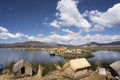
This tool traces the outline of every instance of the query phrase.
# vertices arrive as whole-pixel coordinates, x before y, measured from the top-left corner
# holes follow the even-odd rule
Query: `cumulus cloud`
[[[87,11],[83,14],[83,16],[87,16],[89,19],[90,17],[90,19],[92,22],[98,24],[96,25],[101,25],[105,27],[109,27],[109,28],[113,27],[117,25],[120,25],[120,12],[119,14],[120,8],[120,3],[115,4],[113,7],[109,8],[106,12],[101,12],[97,10]]]
[[[82,15],[80,12],[77,7],[77,6],[79,2],[78,0],[62,0],[58,1],[58,4],[56,8],[57,12],[55,13],[56,19],[54,20],[50,23],[49,24],[49,25],[57,28],[66,27],[71,27],[69,26],[76,27],[82,29],[83,29],[87,32],[96,32],[94,31],[98,32],[103,31],[107,28],[111,28],[114,27],[118,25],[120,25],[120,13],[119,15],[120,7],[120,3],[115,4],[115,5],[107,10],[108,11],[103,12],[96,10],[88,11],[87,9]]]
[[[78,9],[77,7],[78,1],[76,0],[62,0],[58,1],[57,9],[57,13],[55,14],[56,18],[57,19],[53,20],[54,21],[48,24],[54,27],[59,28],[60,28],[63,26],[66,27],[74,26],[81,29],[82,28],[83,30],[83,28],[88,32],[100,31],[104,31],[107,28],[112,28],[117,25],[120,25],[120,13],[119,15],[120,7],[120,3],[116,4],[112,7],[110,8],[105,12],[101,12],[97,10],[87,11],[85,13],[81,14]],[[51,33],[47,36],[43,35],[44,34],[39,34],[35,36],[27,35],[20,33],[12,33],[10,32],[5,28],[1,26],[0,27],[0,39],[19,38],[24,37],[28,39],[29,40],[35,41],[52,42],[60,43],[65,44],[69,44],[78,45],[94,41],[95,42],[99,42],[106,43],[115,41],[119,41],[120,39],[120,35],[118,34],[110,35],[100,34],[88,35],[90,34],[83,36],[79,33],[81,32],[75,32],[67,28],[65,29],[62,28],[62,32],[68,33],[64,35],[57,34],[57,32],[55,31],[49,32]],[[87,21],[88,17],[91,21],[89,22]],[[83,17],[87,17],[86,19]]]
[[[58,21],[56,20],[55,20],[48,25],[52,26],[56,28],[60,28],[60,25]]]
[[[105,35],[99,34],[91,35],[87,35],[83,36],[79,34],[79,31],[78,33],[72,32],[73,33],[69,32],[69,29],[64,29],[63,31],[67,32],[69,34],[64,35],[60,35],[55,33],[53,34],[51,34],[47,36],[42,37],[28,36],[28,40],[36,41],[49,42],[53,42],[57,43],[66,44],[79,45],[91,42],[94,42],[92,41],[96,42],[101,43],[99,42],[103,43],[107,43],[120,40],[120,35]]]
[[[93,27],[89,29],[84,30],[87,32],[101,32],[105,30],[104,26],[97,24],[95,24],[94,27]]]
[[[25,37],[29,39],[27,40],[34,41],[39,41],[41,39],[36,38],[38,37],[30,36]]]
[[[5,28],[1,26],[0,27],[0,39],[9,39],[13,38],[11,39],[27,38],[27,40],[34,41],[50,42],[52,42],[64,44],[80,45],[83,44],[94,41],[94,42],[98,42],[101,43],[99,42],[106,43],[120,40],[120,35],[101,35],[103,34],[88,35],[83,36],[78,32],[74,32],[71,30],[67,28],[66,29],[62,29],[62,31],[68,33],[64,35],[57,34],[57,33],[56,31],[50,32],[52,33],[47,36],[43,35],[44,34],[39,34],[35,36],[27,35],[20,33],[15,33],[15,34],[8,32],[10,31]]]
[[[41,37],[45,35],[41,33],[37,35],[37,37]]]
[[[73,34],[74,32],[68,29],[62,29],[62,31],[68,33]]]
[[[0,27],[0,32],[7,32],[9,31],[5,28],[1,26]]]
[[[56,34],[58,32],[56,31],[51,31],[50,34]]]
[[[0,39],[4,39],[15,38],[13,39],[17,38],[21,38],[21,37],[25,35],[21,33],[14,33],[16,34],[11,33],[5,28],[1,26],[0,27]]]
[[[48,25],[50,25],[54,27],[59,28],[62,26],[67,27],[74,26],[80,28],[89,28],[91,26],[87,20],[82,16],[77,7],[78,1],[76,0],[62,0],[58,1],[58,3],[57,8],[56,8],[58,12],[55,14],[57,18],[52,22]]]

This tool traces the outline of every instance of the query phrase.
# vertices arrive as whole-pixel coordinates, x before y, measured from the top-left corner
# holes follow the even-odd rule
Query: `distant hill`
[[[115,41],[117,42],[105,43],[100,43],[92,42],[82,45],[80,45],[81,47],[84,46],[85,48],[85,46],[89,47],[102,46],[120,46],[120,41]]]
[[[48,47],[55,47],[59,46],[55,43],[49,43],[45,42],[33,41],[28,41],[26,42],[21,43],[7,44],[0,44],[0,48],[35,48]]]
[[[98,46],[120,46],[120,41],[113,42],[109,43],[99,43],[93,42],[86,44],[77,46],[73,45],[60,44],[56,43],[40,42],[38,41],[28,41],[20,43],[6,44],[0,44],[0,48],[45,48],[50,47],[48,48],[53,47],[61,47],[61,46],[73,48],[76,47],[81,47],[86,46],[90,47],[93,46],[91,47],[95,46],[93,47]]]

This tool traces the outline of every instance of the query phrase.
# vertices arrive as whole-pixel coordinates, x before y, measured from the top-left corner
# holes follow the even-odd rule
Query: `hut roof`
[[[71,50],[66,50],[65,53],[73,53],[73,51]]]
[[[14,64],[13,68],[12,69],[14,73],[15,73],[21,69],[23,66],[24,68],[24,64],[28,64],[26,65],[30,66],[32,65],[28,62],[22,59],[21,60]]]
[[[120,76],[120,61],[117,61],[115,62],[111,64],[110,63],[110,67],[116,71],[119,76]]]
[[[88,61],[84,58],[80,58],[78,59],[74,59],[70,60],[70,67],[75,71],[79,69],[86,68],[91,66]]]

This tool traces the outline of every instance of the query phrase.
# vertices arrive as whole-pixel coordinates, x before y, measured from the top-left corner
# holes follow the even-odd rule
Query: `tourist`
[[[0,76],[2,74],[3,68],[4,68],[2,64],[0,66]]]

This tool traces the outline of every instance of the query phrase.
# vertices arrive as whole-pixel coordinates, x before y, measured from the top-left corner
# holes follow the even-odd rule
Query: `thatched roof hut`
[[[32,67],[30,63],[22,59],[23,60],[21,60],[14,64],[13,68],[12,69],[13,72],[15,77],[23,77],[23,75],[26,76],[24,75],[31,76],[32,74]]]
[[[88,61],[84,58],[80,58],[76,59],[73,59],[69,61],[64,65],[62,69],[63,69],[65,74],[70,77],[75,79],[78,78],[85,76],[88,74],[89,67],[91,66]]]
[[[76,59],[70,60],[70,65],[73,70],[76,71],[76,70],[86,68],[91,66],[85,58],[78,58],[80,59]]]
[[[113,76],[119,76],[120,78],[120,61],[117,61],[111,64],[110,65],[111,72]]]
[[[74,52],[71,50],[66,50],[65,53],[68,54],[72,54]]]

